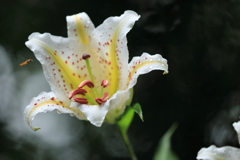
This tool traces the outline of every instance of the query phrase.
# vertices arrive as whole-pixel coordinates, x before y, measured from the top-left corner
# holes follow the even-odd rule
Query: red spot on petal
[[[54,97],[52,97],[51,100],[54,100]]]

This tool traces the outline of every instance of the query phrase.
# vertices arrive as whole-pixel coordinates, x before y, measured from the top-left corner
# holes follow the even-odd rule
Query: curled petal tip
[[[164,75],[168,74],[168,72],[166,71],[164,71],[163,74]]]
[[[42,128],[32,127],[33,130],[36,131]]]

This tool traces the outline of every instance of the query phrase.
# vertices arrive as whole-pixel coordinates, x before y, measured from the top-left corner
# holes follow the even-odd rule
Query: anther
[[[94,88],[94,84],[90,81],[89,80],[85,80],[83,81],[79,84],[78,88],[81,88],[85,86],[85,85],[89,87],[90,88]]]
[[[104,104],[107,100],[108,93],[104,93],[103,97],[101,98],[95,98],[95,100],[100,106],[103,102]]]
[[[74,100],[79,103],[82,104],[88,104],[88,102],[86,98],[82,98],[74,97]]]
[[[85,53],[85,54],[82,55],[82,59],[86,60],[86,59],[90,58],[90,55]]]
[[[75,90],[74,89],[71,93],[70,91],[69,98],[70,99],[74,96],[78,94],[85,95],[86,92],[87,94],[87,91],[83,89],[79,88]]]
[[[105,88],[108,86],[109,86],[109,82],[106,80],[102,80],[101,85],[102,86]]]

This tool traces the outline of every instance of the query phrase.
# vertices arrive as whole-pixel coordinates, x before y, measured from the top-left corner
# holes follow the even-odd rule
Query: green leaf
[[[154,156],[154,160],[179,160],[179,159],[175,153],[171,150],[171,137],[175,130],[176,130],[177,126],[177,124],[173,124],[170,128],[164,135],[161,139],[157,148]]]
[[[134,110],[130,107],[126,107],[126,109],[120,120],[116,122],[119,127],[121,128],[121,132],[125,132],[126,133],[131,123],[134,116]]]
[[[134,110],[139,116],[142,121],[144,121],[143,117],[142,108],[141,110],[141,105],[139,103],[135,103],[133,107],[132,107]]]

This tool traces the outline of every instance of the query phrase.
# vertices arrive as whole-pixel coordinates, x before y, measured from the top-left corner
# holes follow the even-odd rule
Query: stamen
[[[87,91],[83,89],[79,88],[78,89],[71,91],[71,93],[69,95],[69,99],[70,99],[74,96],[78,94],[85,95],[86,92],[87,94]]]
[[[108,93],[104,93],[104,96],[101,98],[96,98],[95,100],[100,106],[103,102],[104,104],[107,100]]]
[[[102,80],[101,85],[102,86],[100,94],[101,96],[103,93],[103,89],[107,87],[108,85],[109,87],[109,82],[106,80]]]
[[[79,84],[78,88],[83,88],[85,85],[89,87],[90,88],[94,88],[94,85],[91,81],[85,80],[83,81]]]
[[[102,80],[101,85],[102,86],[105,88],[108,86],[109,86],[109,82],[106,80]]]
[[[72,97],[79,94],[85,96],[85,94],[88,92],[86,90],[79,88],[77,89],[72,91],[69,95],[69,99],[73,98],[75,101],[81,104],[88,104],[88,102],[86,98]]]
[[[79,103],[82,104],[88,104],[88,102],[86,98],[84,98],[74,97],[74,100]]]

